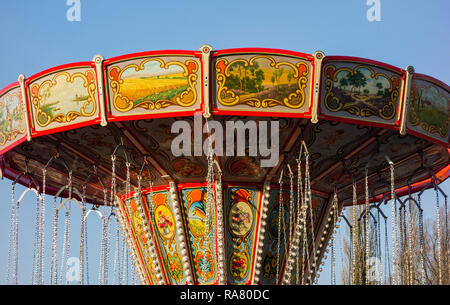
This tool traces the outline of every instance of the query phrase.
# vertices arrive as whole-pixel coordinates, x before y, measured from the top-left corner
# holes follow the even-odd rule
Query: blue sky
[[[230,1],[147,1],[81,0],[81,22],[70,22],[65,18],[68,7],[65,0],[42,0],[36,1],[2,0],[0,7],[0,62],[2,69],[0,76],[0,89],[15,81],[20,73],[30,76],[47,68],[76,61],[89,61],[98,53],[106,58],[134,52],[153,50],[176,49],[196,50],[204,43],[212,45],[214,49],[242,47],[263,47],[285,49],[309,53],[320,49],[328,55],[344,55],[370,58],[403,68],[412,64],[418,73],[428,74],[448,84],[450,80],[449,64],[450,28],[450,2],[446,0],[438,1],[413,0],[403,1],[381,0],[381,22],[369,22],[366,18],[367,7],[366,0],[326,1],[288,1],[282,0]],[[0,193],[5,199],[0,208],[0,241],[1,246],[0,262],[6,262],[9,212],[10,182],[3,180],[0,184]],[[23,210],[23,220],[29,224],[34,222],[34,211],[29,207]],[[329,274],[325,268],[319,282],[328,283]],[[23,243],[25,252],[32,243],[24,234]],[[4,273],[5,265],[0,263],[0,278]],[[442,187],[448,192],[450,187],[447,181]],[[22,279],[29,277],[24,269]],[[29,227],[29,237],[33,232]]]

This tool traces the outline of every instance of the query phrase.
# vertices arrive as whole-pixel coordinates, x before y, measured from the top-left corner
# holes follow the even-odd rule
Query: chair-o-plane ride
[[[393,225],[386,251],[390,257],[391,284],[409,284],[396,276],[404,271],[398,262],[403,243],[399,247],[399,238],[408,237],[404,221],[415,207],[422,215],[423,209],[447,209],[447,196],[439,186],[449,175],[450,86],[436,79],[415,72],[412,66],[403,69],[368,59],[343,56],[327,56],[319,50],[312,55],[291,51],[263,48],[214,50],[206,44],[197,51],[171,50],[143,52],[104,59],[98,55],[91,61],[68,64],[49,69],[29,77],[20,74],[18,81],[0,91],[0,176],[13,180],[7,283],[18,283],[21,221],[19,212],[24,195],[14,195],[17,182],[36,195],[36,211],[32,284],[54,284],[69,283],[64,277],[70,250],[70,231],[80,233],[80,252],[80,284],[88,284],[87,235],[102,234],[101,253],[90,253],[91,266],[100,259],[98,284],[124,283],[124,255],[130,254],[137,279],[144,284],[316,284],[324,255],[332,242],[339,220],[344,218],[350,229],[359,225],[364,229],[352,232],[353,243],[362,240],[363,255],[351,254],[350,278],[354,273],[354,264],[362,261],[369,265],[367,258],[373,254],[367,237],[379,229],[375,216],[385,204],[392,207],[392,213],[381,213]],[[173,123],[181,122],[195,131],[200,121],[200,146],[214,149],[212,154],[195,153],[198,135],[183,137],[191,154],[173,154],[173,143],[178,134],[172,131]],[[270,156],[261,148],[262,122],[278,122],[278,132],[268,132],[267,147],[278,141],[276,160],[271,166],[261,166]],[[233,122],[237,136],[245,132],[244,149],[235,143],[231,145],[218,132]],[[439,240],[441,277],[448,262],[447,245]],[[423,191],[432,188],[438,193],[436,205],[420,201]],[[71,227],[71,207],[81,207],[81,228]],[[102,228],[87,228],[87,220],[94,215],[101,217]],[[124,246],[119,245],[119,229],[111,242],[111,224],[116,221],[121,231]],[[51,241],[51,257],[44,257],[46,241]],[[53,210],[53,220],[44,218],[47,209]],[[58,220],[65,218],[65,229],[58,228]],[[254,154],[254,139],[259,140],[258,153]],[[344,217],[343,208],[350,210],[351,217]],[[47,226],[52,228],[52,235],[44,234]],[[438,221],[448,223],[437,213]],[[57,246],[63,235],[65,244]],[[410,246],[422,248],[421,243]]]

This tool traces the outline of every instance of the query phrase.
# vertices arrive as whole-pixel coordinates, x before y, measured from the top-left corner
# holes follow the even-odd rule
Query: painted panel
[[[443,88],[429,81],[413,78],[411,86],[410,98],[410,102],[408,110],[407,123],[407,128],[416,132],[437,140],[448,144],[450,123],[450,91]]]
[[[135,239],[138,249],[141,254],[146,265],[145,266],[149,275],[151,285],[156,285],[158,282],[156,278],[156,265],[151,256],[148,242],[149,242],[148,238],[145,235],[145,231],[144,229],[145,223],[141,215],[137,210],[138,204],[135,198],[127,198],[123,203],[125,210],[133,232],[136,239]]]
[[[240,54],[238,55],[229,55],[217,57],[214,62],[214,68],[216,84],[215,107],[220,110],[265,112],[294,113],[302,114],[309,111],[311,68],[310,61],[303,59],[289,56],[256,54]]]
[[[108,106],[110,115],[117,116],[140,115],[154,113],[162,113],[188,111],[192,111],[200,109],[201,101],[201,95],[200,86],[201,80],[200,71],[201,71],[199,59],[193,56],[155,56],[151,57],[142,57],[114,62],[110,62],[106,68],[105,77],[107,84]]]
[[[93,120],[97,118],[99,114],[98,96],[95,70],[91,67],[77,67],[77,68],[58,70],[33,79],[28,82],[28,91],[33,127],[36,131],[40,131],[84,122]]]
[[[321,96],[321,113],[331,117],[337,117],[390,125],[397,124],[399,99],[400,97],[402,75],[390,70],[367,64],[343,61],[332,61],[324,65],[322,78],[323,82]]]
[[[225,211],[226,235],[225,233],[226,246],[227,276],[228,284],[250,284],[252,280],[256,251],[256,243],[259,237],[258,232],[259,217],[261,208],[260,190],[256,188],[228,187],[227,191]]]
[[[186,283],[184,270],[180,254],[179,233],[178,235],[179,230],[183,230],[183,228],[177,228],[174,216],[173,208],[173,204],[168,191],[164,189],[164,191],[153,192],[153,196],[150,192],[145,195],[145,201],[150,212],[150,216],[152,223],[153,231],[156,237],[160,251],[164,261],[164,266],[172,284],[184,284]]]
[[[23,138],[26,136],[26,121],[24,111],[21,91],[19,86],[13,86],[1,93],[0,94],[0,151]]]
[[[181,191],[182,200],[184,211],[186,227],[188,233],[191,255],[193,262],[194,277],[196,284],[218,284],[218,273],[217,268],[218,264],[217,247],[217,207],[215,201],[213,206],[208,205],[206,198],[206,187],[197,187],[195,188],[186,188]]]

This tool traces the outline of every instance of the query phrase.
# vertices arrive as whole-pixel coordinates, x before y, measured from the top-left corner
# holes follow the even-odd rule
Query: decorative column
[[[256,284],[255,279],[259,277],[261,273],[263,254],[264,240],[265,236],[265,232],[267,225],[268,209],[271,189],[270,180],[265,180],[263,188],[264,186],[263,194],[261,211],[259,228],[257,228],[258,232],[259,232],[259,236],[256,247],[256,262],[254,271],[254,275],[252,277],[252,285]]]
[[[320,102],[319,98],[320,94],[322,69],[322,62],[325,56],[325,54],[321,51],[317,51],[313,53],[314,59],[314,79],[313,90],[312,97],[313,95],[312,109],[312,113],[311,122],[315,124],[316,123],[318,122],[318,107]]]
[[[172,205],[174,212],[174,216],[176,224],[178,236],[178,240],[180,244],[180,250],[182,258],[183,267],[187,284],[192,285],[193,283],[193,279],[191,267],[189,259],[188,248],[184,228],[183,221],[183,217],[180,208],[180,204],[178,198],[178,193],[176,185],[174,181],[170,181],[169,186],[170,184],[170,192],[171,200],[173,205]]]
[[[103,84],[104,84],[103,66],[103,62],[104,58],[100,55],[96,55],[95,57],[94,55],[93,62],[94,62],[96,67],[97,85],[99,96],[100,113],[101,121],[101,126],[105,126],[107,125],[106,106],[105,101]]]
[[[410,103],[410,92],[413,75],[415,71],[413,66],[408,66],[406,69],[406,76],[404,92],[403,96],[401,103],[401,115],[400,130],[400,134],[405,136],[406,132],[406,122],[408,114],[408,111]]]

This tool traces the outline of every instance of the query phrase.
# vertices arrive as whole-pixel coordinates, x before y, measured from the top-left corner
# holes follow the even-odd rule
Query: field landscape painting
[[[139,64],[135,63],[123,67],[115,66],[109,69],[110,85],[114,94],[114,105],[117,110],[121,112],[125,112],[139,107],[150,110],[158,110],[172,105],[185,106],[189,106],[196,102],[195,84],[197,67],[197,63],[189,59],[184,63],[177,61],[172,61],[166,62],[159,58],[153,58],[151,59],[146,59]]]
[[[327,93],[325,99],[325,105],[328,110],[334,112],[343,110],[353,115],[364,117],[377,116],[385,120],[393,119],[396,109],[395,105],[400,83],[400,79],[395,76],[390,78],[383,73],[376,73],[371,67],[357,67],[353,69],[345,67],[337,69],[333,66],[329,66],[326,70],[327,86]]]

